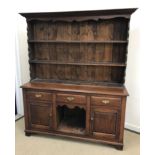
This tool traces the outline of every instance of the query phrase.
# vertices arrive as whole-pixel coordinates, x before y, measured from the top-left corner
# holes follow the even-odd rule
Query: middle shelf
[[[85,62],[87,63],[83,62],[62,62],[58,61],[44,60],[29,60],[29,63],[44,64],[48,64],[63,65],[69,65],[84,66],[109,66],[113,67],[111,66],[118,67],[126,67],[126,64],[124,63],[119,63],[107,62],[99,63],[91,62],[89,63]]]
[[[62,64],[68,64],[79,65],[79,63],[82,63],[82,65],[91,65],[95,66],[99,65],[106,66],[126,66],[127,49],[127,45],[125,44],[70,44],[62,43],[58,44],[50,43],[45,43],[37,44],[39,43],[35,44],[30,44],[29,46],[30,60],[33,60],[32,63],[46,63],[57,64],[55,63]]]
[[[103,43],[107,44],[106,43],[110,44],[115,43],[121,43],[119,44],[124,43],[122,44],[126,43],[124,44],[128,43],[128,40],[28,40],[29,43],[81,43],[79,44],[86,43],[95,43],[93,44],[99,43],[99,44]]]

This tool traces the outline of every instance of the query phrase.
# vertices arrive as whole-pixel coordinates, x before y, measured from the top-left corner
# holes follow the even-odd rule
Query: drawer
[[[59,102],[71,103],[86,104],[86,96],[82,95],[78,95],[74,94],[76,95],[72,94],[57,94],[56,101]]]
[[[121,104],[121,98],[117,97],[119,98],[115,97],[111,97],[97,96],[92,96],[91,99],[91,104],[94,105],[99,105],[110,106],[114,106],[119,107]]]
[[[27,97],[29,100],[33,100],[44,101],[48,101],[52,102],[52,94],[51,93],[43,92],[27,92]]]

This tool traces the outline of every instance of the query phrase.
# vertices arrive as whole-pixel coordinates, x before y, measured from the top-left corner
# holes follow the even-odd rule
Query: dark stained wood
[[[58,132],[60,132],[72,134],[79,134],[82,135],[80,134],[84,135],[85,134],[85,130],[84,129],[79,127],[80,128],[68,126],[65,121],[61,123],[57,129]]]
[[[85,135],[80,136],[82,135],[77,135],[79,136],[72,134],[66,134],[68,133],[63,134],[59,132],[55,132],[57,131],[53,132],[39,131],[37,130],[25,130],[26,133],[34,133],[47,135],[58,136],[60,137],[73,139],[83,141],[93,142],[93,143],[108,144],[116,147],[119,146],[123,146],[123,144],[115,141],[110,141],[105,139],[103,140],[104,139],[99,139],[83,136]]]
[[[25,123],[25,127],[26,129],[30,129],[29,124],[29,120],[28,111],[28,107],[26,95],[26,90],[23,89],[23,94],[24,108],[24,115]]]
[[[37,21],[35,25],[34,23],[34,34],[33,38],[36,39],[44,40],[48,39],[48,23],[45,23],[41,21],[42,22],[38,21]]]
[[[121,110],[122,108],[120,119],[120,129],[119,142],[123,143],[124,131],[125,115],[126,101],[126,97],[122,97],[122,101]],[[123,149],[123,148],[122,147],[122,149]]]
[[[85,86],[90,85],[102,86],[117,87],[124,87],[123,85],[115,81],[115,84],[112,80],[111,82],[103,81],[105,82],[101,81],[94,81],[92,77],[89,77],[88,79],[88,81],[78,80],[79,81],[75,80],[77,81],[70,80],[64,79],[66,80],[54,79],[40,79],[38,78],[31,80],[31,83],[57,83],[61,84],[63,83],[70,84],[83,85],[87,85]],[[80,67],[81,70],[83,70],[85,71],[80,73],[84,73],[84,75],[90,74],[87,72],[87,68],[89,67]],[[80,76],[79,78],[83,79],[84,78],[88,78],[86,77],[82,77]],[[92,70],[92,74],[94,73]],[[93,78],[95,76],[94,74]],[[92,79],[90,80],[89,78],[90,78]]]
[[[92,114],[93,116],[92,115],[93,123],[92,122],[93,126],[92,130],[96,133],[93,133],[96,137],[99,133],[99,136],[101,136],[100,133],[101,135],[103,131],[103,133],[111,134],[115,134],[116,120],[116,114],[112,112],[105,112],[101,111],[103,112],[94,111],[94,114]]]
[[[65,103],[63,102],[71,104],[74,103],[82,104],[86,104],[86,97],[82,95],[78,95],[74,94],[75,95],[71,94],[66,94],[58,93],[56,97],[56,102],[61,102]]]
[[[86,134],[89,135],[90,133],[90,111],[91,105],[90,96],[87,96],[87,100],[86,111]]]
[[[25,135],[28,136],[32,133],[40,133],[71,138],[88,141],[113,145],[119,150],[123,150],[123,141],[125,112],[126,100],[128,93],[124,86],[127,56],[127,51],[129,32],[129,25],[131,14],[137,9],[133,8],[128,9],[101,10],[87,11],[60,12],[38,13],[21,13],[22,16],[26,17],[27,23],[28,49],[30,69],[30,75],[31,81],[21,86],[23,90],[25,125]]]
[[[58,126],[57,131],[60,132],[61,132],[78,135],[80,134],[85,135],[85,124],[86,116],[85,112],[86,113],[84,108],[82,107],[71,105],[69,104],[65,105],[59,104],[57,107]]]
[[[103,63],[97,63],[91,62],[93,63],[88,63],[80,62],[82,63],[76,62],[78,63],[74,62],[70,62],[56,61],[41,60],[31,60],[28,62],[32,63],[45,64],[51,64],[66,65],[75,65],[82,66],[80,65],[86,66],[84,65],[89,66],[110,66],[125,67],[126,65],[127,64],[119,63],[105,63],[107,62]]]
[[[97,44],[105,43],[110,44],[114,43],[121,44],[125,44],[129,42],[126,40],[95,40],[91,41],[93,40],[89,41],[81,40],[82,41],[78,40],[42,40],[38,39],[40,40],[28,40],[29,43],[70,43],[68,44],[72,43],[76,44],[74,43],[80,44],[78,43],[82,44],[89,43],[96,44],[99,43]]]
[[[47,101],[52,102],[52,94],[51,93],[43,92],[37,91],[39,92],[35,91],[30,91],[26,93],[26,95],[27,99],[31,101],[32,100],[33,101],[34,100],[38,101],[36,100],[41,101]]]
[[[118,150],[123,150],[123,145],[117,145],[114,147]]]
[[[49,24],[48,29],[48,40],[56,40],[57,36],[57,32],[58,34],[57,30],[58,30],[56,23],[50,22],[48,22],[48,26]],[[38,40],[38,39],[37,38],[37,40]]]
[[[29,132],[25,131],[25,136],[29,136],[27,137],[31,136],[31,132]]]
[[[119,122],[119,110],[117,110],[113,108],[103,108],[100,106],[93,106],[91,109],[91,130],[92,136],[96,137],[100,139],[105,139],[114,140],[118,138],[119,132],[119,127],[120,129]]]
[[[52,94],[48,92],[30,91],[26,91],[24,94],[25,97],[26,95],[26,101],[24,102],[27,107],[27,110],[25,114],[25,118],[27,119],[28,125],[26,123],[27,128],[34,129],[41,129],[50,130],[52,117],[51,108],[50,109],[52,102]]]
[[[92,105],[101,106],[119,107],[121,106],[121,98],[119,97],[113,97],[107,96],[109,97],[99,96],[92,96],[91,99],[91,103]]]
[[[84,17],[88,16],[92,17],[90,19],[94,17],[92,16],[99,16],[97,17],[102,16],[109,16],[113,15],[115,17],[119,17],[123,16],[126,17],[130,17],[130,16],[133,12],[137,10],[137,8],[128,8],[126,9],[117,9],[101,10],[85,11],[72,11],[68,12],[70,11],[62,12],[43,12],[37,13],[39,12],[35,13],[34,12],[32,13],[20,13],[20,14],[28,19],[31,18],[35,18],[33,19],[40,18],[47,18],[52,17],[50,18],[57,17],[71,17],[75,16],[77,19],[78,15],[80,17],[84,16]]]
[[[52,103],[53,110],[52,108],[53,112],[52,110],[53,114],[53,118],[52,116],[53,120],[53,128],[51,129],[56,130],[57,126],[57,122],[56,119],[57,121],[56,110],[56,95],[57,94],[53,93],[53,105]]]
[[[33,21],[34,28],[33,29],[29,21],[28,24],[30,28],[28,30],[34,34],[34,37],[30,35],[30,38],[37,38],[36,40],[31,41],[38,44],[29,45],[30,55],[30,60],[31,80],[36,78],[43,79],[52,79],[57,81],[66,79],[72,81],[72,82],[81,80],[86,81],[89,79],[90,83],[100,82],[119,83],[124,83],[125,69],[121,71],[122,75],[117,73],[122,69],[116,68],[110,68],[114,66],[119,67],[126,67],[126,45],[120,45],[117,43],[127,43],[127,35],[124,41],[122,39],[119,32],[123,32],[124,35],[123,31],[127,30],[128,26],[128,21],[121,18],[118,20],[111,20],[99,21],[98,23],[93,21],[77,22],[70,23],[62,22],[57,22],[53,24],[51,22],[46,22],[44,29],[44,21]],[[83,65],[95,65],[96,69],[93,67],[83,67]],[[57,27],[56,34],[53,33],[53,26]],[[52,41],[50,37],[51,32],[55,36]],[[40,65],[44,63],[45,64],[53,64],[56,66],[46,65]],[[116,28],[117,33],[113,33],[113,28]],[[115,34],[118,40],[112,40],[116,37],[112,35]],[[102,68],[96,66],[110,66]],[[72,65],[71,67],[65,67],[67,65]],[[38,63],[38,65],[31,64],[33,63]],[[79,67],[72,66],[77,64]],[[76,43],[85,43],[83,44],[74,44]],[[121,28],[125,25],[124,29]],[[90,45],[93,43],[96,45]],[[60,64],[65,66],[59,66]],[[48,33],[48,38],[46,37]],[[51,31],[50,25],[52,29]],[[30,32],[27,34],[31,34]],[[50,72],[54,72],[54,74]],[[58,43],[60,44],[53,44]]]
[[[39,102],[34,101],[30,101],[32,102],[29,102],[29,108],[30,118],[31,128],[35,128],[48,129],[50,128],[50,107],[48,103],[45,103],[43,104]]]
[[[125,87],[115,87],[103,86],[87,85],[80,85],[72,84],[68,84],[62,83],[64,84],[56,83],[47,83],[39,82],[41,83],[33,82],[31,83],[27,83],[22,86],[21,87],[21,88],[28,89],[46,90],[55,91],[55,90],[60,91],[69,92],[69,91],[73,92],[84,93],[100,94],[111,95],[124,96],[128,96],[128,93]]]

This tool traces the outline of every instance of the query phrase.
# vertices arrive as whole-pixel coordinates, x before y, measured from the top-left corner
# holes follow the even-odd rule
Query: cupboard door
[[[29,113],[30,123],[30,127],[36,129],[50,129],[52,124],[51,125],[52,118],[52,114],[51,103],[40,102],[36,101],[30,101],[29,106]]]
[[[97,138],[106,139],[104,138],[111,139],[115,140],[114,139],[118,138],[119,130],[119,117],[120,113],[119,110],[111,109],[105,109],[105,108],[101,106],[102,107],[93,107],[91,111],[91,131],[93,136]]]

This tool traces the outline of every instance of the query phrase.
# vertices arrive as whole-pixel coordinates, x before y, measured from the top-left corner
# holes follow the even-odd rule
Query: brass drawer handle
[[[111,103],[110,102],[109,100],[102,100],[102,103],[107,104]]]
[[[69,101],[72,101],[76,98],[72,97],[67,97],[68,102]]]
[[[52,117],[52,113],[51,114],[50,112],[49,117]]]
[[[42,97],[42,95],[40,94],[36,94],[35,97],[38,98]]]
[[[91,115],[91,121],[95,120],[94,119],[93,115],[92,117]]]

